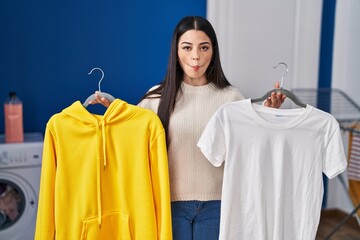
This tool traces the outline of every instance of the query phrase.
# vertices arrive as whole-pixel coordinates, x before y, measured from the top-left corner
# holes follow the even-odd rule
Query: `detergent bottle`
[[[24,141],[23,122],[23,107],[22,102],[18,96],[17,97],[16,92],[10,92],[8,97],[4,103],[4,107],[5,127],[5,142],[8,143],[17,143],[22,142]]]

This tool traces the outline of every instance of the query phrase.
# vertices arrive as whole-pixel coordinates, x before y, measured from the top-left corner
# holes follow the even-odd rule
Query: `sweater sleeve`
[[[151,175],[153,187],[154,201],[155,203],[158,233],[158,240],[167,240],[172,239],[171,209],[170,200],[170,190],[169,177],[168,164],[167,151],[165,137],[165,132],[162,130],[160,133],[158,132],[151,144],[150,149]],[[159,122],[158,126],[163,125]]]
[[[55,200],[54,198],[55,190],[56,161],[55,152],[55,141],[53,136],[50,130],[49,123],[48,124],[45,133],[43,148],[42,163],[39,194],[38,207],[35,235],[34,240],[48,240],[55,239],[55,232],[54,209],[54,204]]]

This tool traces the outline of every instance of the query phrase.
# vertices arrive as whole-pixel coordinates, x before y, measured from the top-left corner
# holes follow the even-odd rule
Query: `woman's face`
[[[178,57],[180,65],[184,72],[184,77],[183,81],[188,84],[195,85],[202,85],[207,84],[207,81],[205,73],[210,63],[212,58],[213,50],[210,39],[203,31],[195,30],[189,30],[182,35],[179,39],[178,48]]]

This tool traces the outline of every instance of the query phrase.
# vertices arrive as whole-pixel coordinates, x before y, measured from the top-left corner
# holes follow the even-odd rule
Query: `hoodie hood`
[[[68,115],[75,119],[77,119],[82,122],[86,125],[96,125],[99,119],[104,121],[109,124],[120,121],[125,121],[135,113],[129,109],[129,104],[126,102],[119,99],[115,99],[110,105],[107,109],[103,116],[97,115],[90,112],[78,101],[74,102],[73,104],[66,108],[61,112]]]
[[[92,131],[96,132],[97,141],[98,147],[97,149],[102,149],[102,155],[98,150],[96,154],[97,174],[97,198],[98,220],[99,227],[101,227],[102,217],[101,190],[101,167],[106,168],[107,164],[106,141],[107,138],[106,133],[106,128],[111,127],[112,124],[118,124],[127,120],[131,118],[136,112],[133,107],[134,107],[126,102],[119,99],[115,99],[110,105],[107,109],[104,115],[100,115],[94,114],[90,112],[78,101],[75,102],[70,106],[61,112],[77,120],[81,123],[81,127],[88,128]]]

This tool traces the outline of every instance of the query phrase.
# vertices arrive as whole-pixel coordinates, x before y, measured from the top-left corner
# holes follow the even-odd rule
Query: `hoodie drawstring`
[[[103,158],[104,170],[105,168],[107,163],[106,154],[106,137],[105,126],[105,122],[103,119],[101,123],[102,129],[102,142],[103,154]]]
[[[101,159],[99,151],[98,150],[97,159],[97,198],[98,218],[98,222],[99,228],[101,228],[102,218],[102,209],[101,204],[102,206],[101,197]],[[98,142],[98,146],[102,146],[103,158],[103,166],[105,170],[105,168],[107,163],[106,156],[106,136],[105,125],[106,125],[104,120],[101,120],[98,124],[97,130]],[[101,126],[101,136],[100,133],[100,124]],[[99,142],[102,141],[102,143]]]

